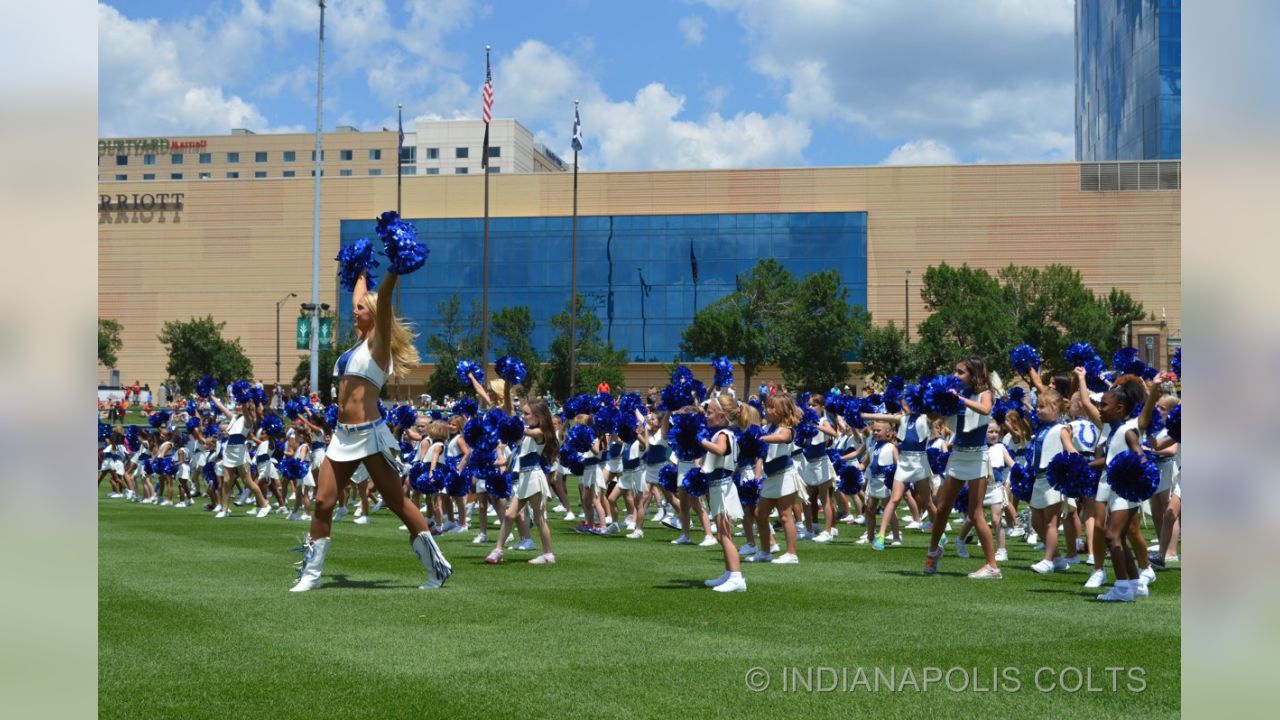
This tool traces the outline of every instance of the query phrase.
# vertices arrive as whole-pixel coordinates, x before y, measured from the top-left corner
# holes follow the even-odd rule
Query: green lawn
[[[440,542],[456,573],[442,591],[419,592],[423,574],[396,519],[384,510],[369,525],[337,524],[321,591],[288,594],[304,523],[242,517],[217,520],[203,510],[142,506],[99,496],[99,711],[102,718],[200,718],[491,717],[611,718],[870,717],[1056,718],[1173,717],[1180,709],[1180,572],[1162,572],[1147,601],[1121,606],[1097,604],[1082,586],[1086,570],[1042,577],[1025,568],[1036,558],[1030,546],[1013,538],[1003,581],[972,581],[962,576],[982,562],[946,556],[937,577],[921,576],[926,535],[909,532],[905,546],[880,553],[855,544],[852,526],[832,545],[801,544],[798,566],[745,565],[748,593],[716,594],[701,584],[722,571],[718,549],[669,545],[676,533],[651,526],[643,540],[576,536],[562,520],[552,522],[558,565],[533,568],[522,561],[534,553],[508,552],[505,566],[482,565],[488,548],[469,544],[473,535],[446,535]],[[927,667],[976,669],[982,691],[950,692],[944,684],[877,691],[857,682],[857,668],[915,672],[919,684]],[[814,692],[781,690],[785,666],[847,668],[847,687],[816,693],[825,671],[815,669]],[[1039,686],[1047,689],[1063,668],[1093,669],[1095,691],[1038,690],[1035,674],[1042,667]],[[1124,673],[1112,693],[1107,667],[1141,668],[1145,688],[1131,693]],[[750,693],[743,678],[757,665],[770,671],[771,689]],[[1067,685],[1080,682],[1068,669]]]

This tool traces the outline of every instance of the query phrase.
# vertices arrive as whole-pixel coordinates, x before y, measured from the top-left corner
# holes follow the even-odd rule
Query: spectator
[[[129,399],[130,392],[135,401],[140,400],[141,386],[140,381],[136,380],[126,393],[126,400]]]

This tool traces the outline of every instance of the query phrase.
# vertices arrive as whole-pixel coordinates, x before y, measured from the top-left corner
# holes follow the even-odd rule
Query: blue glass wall
[[[865,212],[578,217],[578,290],[588,308],[602,321],[602,338],[609,339],[633,361],[669,362],[677,358],[681,334],[695,312],[734,290],[736,276],[751,269],[761,258],[775,258],[798,277],[833,268],[841,274],[851,304],[867,306],[867,218]],[[544,359],[553,334],[549,318],[565,309],[570,289],[571,218],[567,217],[490,218],[490,312],[509,306],[528,305],[537,324],[532,341]],[[425,338],[441,330],[436,317],[438,304],[456,293],[461,297],[464,313],[482,298],[482,219],[412,219],[431,252],[425,268],[401,280],[401,310],[417,327],[420,351],[427,362],[435,360],[426,352]],[[343,246],[361,237],[374,238],[374,221],[343,220],[340,232]],[[350,295],[339,294],[340,337],[345,337],[350,321]],[[694,292],[691,246],[699,274]]]
[[[1076,157],[1081,161],[1180,159],[1180,80],[1181,58],[1180,35],[1180,0],[1076,0]]]

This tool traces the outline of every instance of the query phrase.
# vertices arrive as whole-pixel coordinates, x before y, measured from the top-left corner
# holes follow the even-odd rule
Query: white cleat
[[[741,574],[737,574],[737,576],[728,578],[726,581],[714,587],[713,590],[716,592],[728,593],[729,592],[745,592],[747,589],[745,579]]]

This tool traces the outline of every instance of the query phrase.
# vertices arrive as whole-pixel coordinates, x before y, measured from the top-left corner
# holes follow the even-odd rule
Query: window
[[[143,159],[145,165],[156,165],[156,154],[144,154]]]
[[[340,151],[340,161],[349,161],[353,160],[353,150],[345,149]]]
[[[426,175],[439,175],[440,168],[436,167],[429,167],[425,169]]]
[[[118,181],[127,181],[128,177],[127,174],[116,174],[115,176],[115,180]]]
[[[400,149],[400,154],[399,159],[401,164],[412,164],[416,162],[416,146],[405,146]]]
[[[143,178],[144,181],[151,180],[155,180],[155,176],[156,177],[154,173],[144,173]]]
[[[469,147],[456,147],[455,150],[455,159],[465,159],[469,158]]]
[[[228,179],[239,179],[239,172],[232,171],[225,174]]]
[[[211,153],[199,153],[199,164],[211,164]]]
[[[497,174],[501,172],[501,168],[498,166],[489,166],[487,169],[488,172],[492,174]]]
[[[351,176],[352,176],[352,170],[348,169],[344,169],[340,170],[340,176],[344,177]]]
[[[416,165],[401,165],[401,175],[411,176],[416,174]]]
[[[265,171],[254,171],[254,178],[267,178],[267,172]]]
[[[296,176],[296,172],[292,170],[287,170],[283,172],[283,177],[291,178]]]
[[[316,154],[313,149],[311,152],[311,161],[314,162],[316,158]],[[321,149],[320,157],[323,162],[325,155],[325,151]]]
[[[177,153],[171,155],[171,164],[175,165],[184,164],[184,155]]]
[[[488,158],[501,158],[501,146],[491,146],[488,151]]]
[[[382,159],[382,149],[368,149],[368,159],[374,161]]]
[[[380,176],[383,170],[375,168],[376,169],[369,169],[368,174],[370,176]]]
[[[456,167],[455,170],[455,174],[468,174],[468,167]]]
[[[128,155],[116,155],[116,166],[128,166]]]
[[[296,151],[283,151],[283,162],[296,162]]]
[[[183,180],[183,173],[170,173],[170,180]]]
[[[199,172],[199,179],[204,180],[211,178],[211,172]]]
[[[228,164],[237,163],[239,162],[239,152],[226,152],[226,161]]]
[[[439,159],[439,147],[430,147],[426,149],[426,155],[427,159],[432,160]]]
[[[315,171],[314,169],[310,171],[310,173],[311,177],[315,177]],[[325,176],[324,175],[324,171],[322,169],[321,173],[321,177]]]
[[[255,151],[255,163],[264,163],[268,161],[268,152],[264,151]]]

